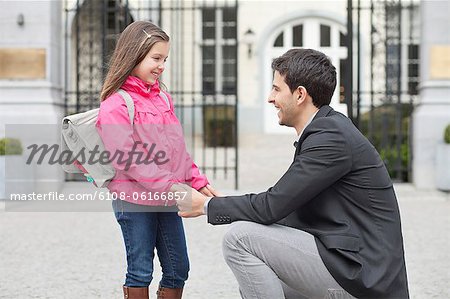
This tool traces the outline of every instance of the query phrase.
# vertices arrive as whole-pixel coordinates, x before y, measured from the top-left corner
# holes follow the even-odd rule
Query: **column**
[[[0,20],[1,26],[0,37],[0,137],[15,137],[21,140],[24,151],[22,158],[26,160],[28,153],[27,146],[33,143],[59,144],[60,138],[57,130],[64,111],[63,101],[63,63],[61,59],[63,51],[63,19],[62,1],[45,0],[41,1],[10,1],[0,1]],[[17,170],[21,179],[32,178],[33,191],[57,191],[64,181],[64,177],[61,167],[50,167],[43,165],[39,167],[27,166],[22,175],[12,161],[9,165],[7,157],[6,162],[6,181],[8,182],[8,172],[13,173]],[[45,127],[41,124],[50,124]]]
[[[413,119],[413,182],[416,187],[423,189],[436,189],[436,167],[440,162],[436,157],[437,145],[443,141],[444,128],[450,123],[450,30],[450,1],[444,1],[426,0],[421,2],[421,35],[420,68],[421,72],[420,95],[420,101],[414,112]]]

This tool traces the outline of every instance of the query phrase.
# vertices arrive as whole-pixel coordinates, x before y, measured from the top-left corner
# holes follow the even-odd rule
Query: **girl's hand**
[[[208,183],[206,186],[198,190],[200,193],[208,197],[220,196],[222,195],[211,186]]]
[[[204,207],[207,197],[196,190],[192,188],[190,188],[188,196],[183,200],[178,201],[177,204],[179,210],[178,215],[185,218],[191,218],[200,216],[205,214]],[[183,189],[187,191],[189,189]]]

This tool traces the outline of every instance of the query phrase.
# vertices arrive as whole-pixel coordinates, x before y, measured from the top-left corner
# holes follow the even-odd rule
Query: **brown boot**
[[[169,288],[159,287],[159,288],[156,294],[157,294],[157,299],[180,299],[182,298],[183,288],[177,288],[173,289]]]
[[[149,299],[149,294],[148,287],[131,287],[123,286],[123,290],[124,296],[125,299]]]

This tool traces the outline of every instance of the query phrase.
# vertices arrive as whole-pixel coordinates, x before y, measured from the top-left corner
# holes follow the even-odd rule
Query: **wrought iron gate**
[[[207,175],[231,181],[234,188],[238,188],[237,111],[237,50],[237,0],[214,2],[177,0],[173,1],[85,0],[71,1],[65,0],[65,99],[66,115],[88,110],[99,106],[99,96],[108,61],[120,32],[130,23],[136,20],[148,20],[157,24],[167,32],[171,39],[171,51],[162,80],[175,101],[175,110],[183,126],[188,148],[194,160]]]
[[[418,96],[419,68],[419,12],[418,1],[403,0],[376,1],[359,1],[348,0],[348,27],[349,36],[347,40],[348,48],[348,57],[354,57],[353,61],[349,60],[346,79],[345,94],[349,117],[375,146],[381,155],[393,179],[397,181],[410,181],[412,152],[411,140],[412,122],[412,112]]]

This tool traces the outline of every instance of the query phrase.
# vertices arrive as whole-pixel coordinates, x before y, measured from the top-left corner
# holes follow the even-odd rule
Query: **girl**
[[[112,161],[117,173],[108,186],[113,198],[113,209],[117,220],[121,227],[127,255],[127,272],[123,290],[125,298],[134,299],[148,298],[148,287],[152,279],[154,251],[156,249],[162,268],[162,276],[156,298],[181,298],[184,284],[188,277],[189,264],[182,220],[172,208],[170,212],[160,212],[164,207],[154,207],[161,204],[174,206],[170,192],[178,183],[186,184],[208,196],[216,196],[216,191],[210,186],[206,177],[202,175],[187,153],[180,124],[174,113],[173,101],[168,93],[161,94],[159,78],[164,70],[170,47],[168,35],[154,24],[144,21],[138,21],[129,25],[121,34],[114,51],[101,93],[101,103],[97,123],[97,128],[107,150],[111,153],[124,153],[127,159],[122,158]],[[135,108],[134,119],[131,125],[127,106],[122,96],[116,92],[120,89],[125,90],[133,100]],[[152,208],[150,212],[144,212],[143,207]],[[146,157],[146,162],[141,161]]]

